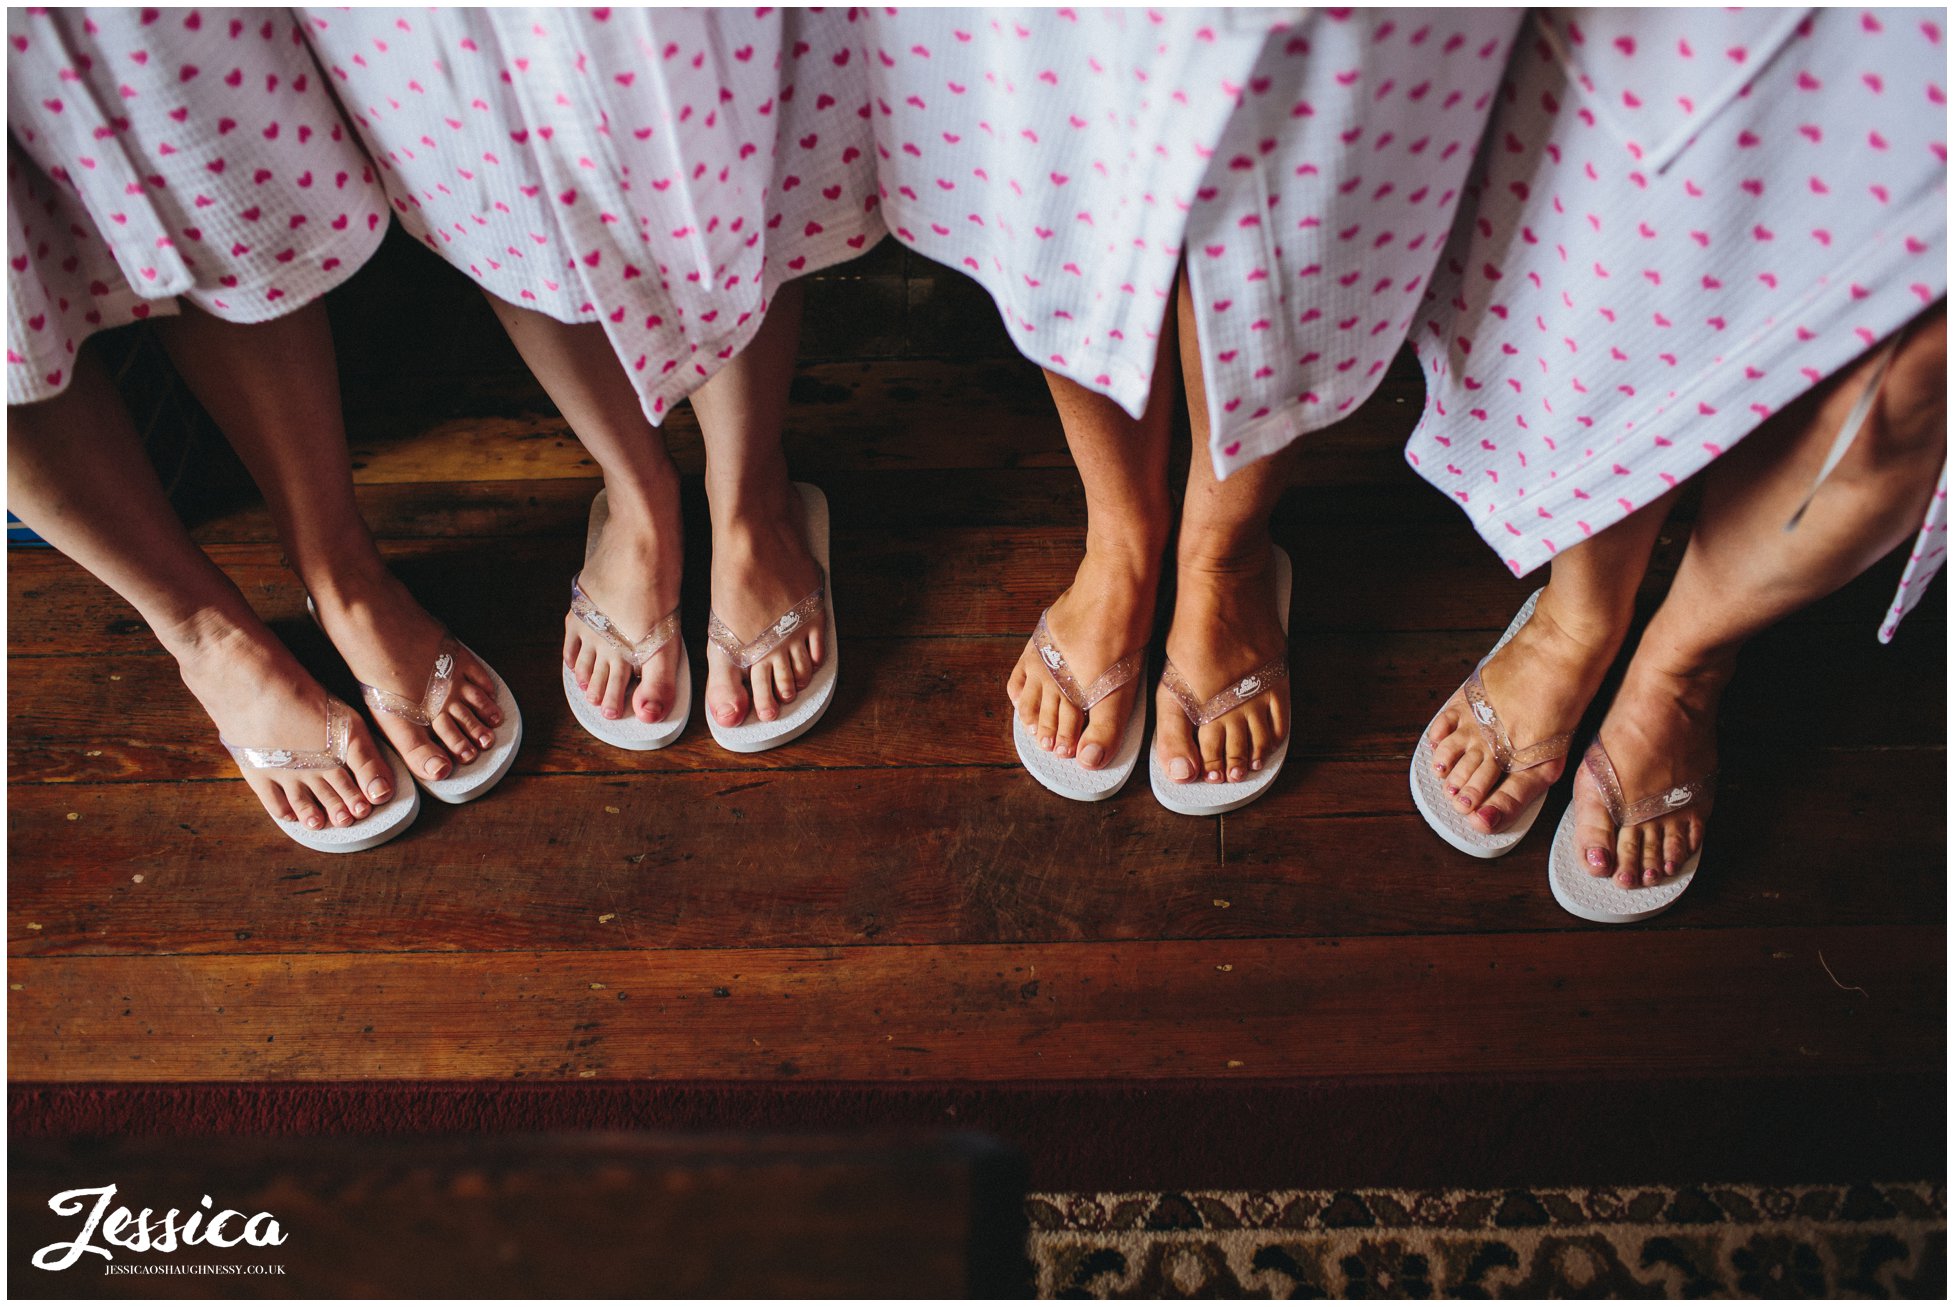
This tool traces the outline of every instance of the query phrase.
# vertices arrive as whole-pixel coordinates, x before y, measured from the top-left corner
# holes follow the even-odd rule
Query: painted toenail
[[[1455,786],[1447,786],[1445,788],[1448,796],[1457,796],[1459,792],[1458,788]]]
[[[1097,743],[1088,743],[1080,752],[1080,761],[1088,767],[1098,767],[1104,759],[1104,747]]]
[[[1590,867],[1605,869],[1608,865],[1608,859],[1606,851],[1598,847],[1590,847],[1585,852],[1585,859]]]
[[[1174,758],[1169,764],[1169,773],[1172,780],[1185,782],[1191,778],[1194,770],[1190,763],[1184,758]]]
[[[389,788],[386,782],[377,779],[370,783],[368,790],[375,802],[384,802],[389,794]]]
[[[1437,763],[1434,767],[1435,774],[1442,777],[1447,774],[1449,769],[1447,765],[1442,763]]]
[[[1219,781],[1221,778],[1221,773],[1217,770],[1209,770],[1206,778],[1210,781]]]
[[[1259,772],[1262,768],[1263,764],[1263,760],[1258,758],[1251,761],[1251,770]]]
[[[1677,870],[1678,864],[1672,860],[1668,860],[1663,865],[1663,870],[1665,874],[1674,874]]]
[[[485,732],[479,739],[479,743],[484,747],[488,747],[492,745],[493,737]]]

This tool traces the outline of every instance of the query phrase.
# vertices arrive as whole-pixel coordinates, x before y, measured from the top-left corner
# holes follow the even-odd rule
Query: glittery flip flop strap
[[[580,573],[572,579],[570,610],[634,668],[641,668],[677,636],[679,627],[679,611],[677,606],[655,624],[647,634],[635,641],[626,639],[611,618],[597,607],[580,585]]]
[[[1717,780],[1716,772],[1698,781],[1674,786],[1664,792],[1631,802],[1627,801],[1612,761],[1597,736],[1585,755],[1584,764],[1595,782],[1612,820],[1619,829],[1647,822],[1709,798],[1714,794]]]
[[[300,750],[238,746],[220,737],[220,743],[240,762],[260,770],[278,769],[299,771],[332,769],[344,766],[352,716],[350,708],[338,699],[329,697],[326,712],[328,742],[324,749]]]
[[[1276,656],[1203,702],[1171,661],[1166,661],[1160,681],[1180,704],[1193,726],[1197,728],[1206,725],[1270,689],[1288,678],[1286,656]]]
[[[1032,637],[1032,645],[1063,696],[1081,713],[1089,713],[1096,704],[1134,679],[1140,672],[1144,656],[1144,650],[1137,650],[1120,659],[1102,672],[1091,684],[1081,688],[1050,631],[1047,610],[1040,618]]]
[[[728,655],[741,670],[746,670],[773,652],[779,645],[803,626],[821,621],[824,614],[826,572],[814,590],[779,617],[767,630],[750,642],[744,642],[713,612],[708,613],[707,637]]]
[[[1555,735],[1521,749],[1514,748],[1504,724],[1487,695],[1480,669],[1476,667],[1461,689],[1470,712],[1502,771],[1510,774],[1530,769],[1567,756],[1572,739],[1572,732]]]
[[[458,644],[451,635],[444,635],[424,692],[418,700],[362,682],[360,686],[364,700],[374,712],[392,715],[422,726],[430,726],[452,693]]]

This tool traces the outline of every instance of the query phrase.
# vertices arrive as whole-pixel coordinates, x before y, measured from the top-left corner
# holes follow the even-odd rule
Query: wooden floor
[[[388,287],[358,284],[338,319],[362,502],[397,571],[516,690],[527,734],[512,774],[489,799],[455,810],[428,802],[411,834],[369,854],[333,858],[300,850],[263,817],[165,658],[125,604],[56,555],[9,553],[9,1045],[15,1082],[398,1080],[1048,1081],[1503,1076],[1923,1075],[1945,1062],[1945,606],[1938,589],[1888,649],[1872,637],[1897,572],[1890,564],[1755,642],[1723,719],[1724,788],[1697,883],[1676,910],[1640,928],[1589,928],[1554,905],[1543,876],[1558,790],[1537,834],[1506,860],[1485,864],[1449,850],[1411,809],[1405,776],[1413,738],[1526,596],[1448,502],[1405,469],[1399,450],[1421,401],[1407,359],[1355,418],[1311,440],[1276,533],[1297,562],[1295,744],[1267,799],[1226,818],[1184,819],[1157,806],[1141,773],[1110,803],[1072,805],[1034,785],[1015,761],[1003,681],[1041,609],[1065,585],[1082,541],[1082,496],[1037,372],[995,348],[958,345],[945,291],[888,257],[815,295],[788,443],[793,468],[831,497],[842,675],[833,710],[796,746],[747,757],[719,751],[700,722],[662,753],[613,752],[580,731],[562,700],[556,667],[567,579],[577,563],[595,469],[467,294],[446,285],[440,327]],[[262,506],[242,496],[198,521],[197,537],[310,664],[345,691],[345,674],[311,630]],[[685,635],[700,658],[706,601],[697,433],[683,412],[668,427],[691,489]],[[890,291],[875,278],[903,283],[911,333],[878,349],[823,325]],[[387,351],[419,331],[448,341],[413,377],[390,374]],[[1682,541],[1664,543],[1645,601],[1659,596]]]

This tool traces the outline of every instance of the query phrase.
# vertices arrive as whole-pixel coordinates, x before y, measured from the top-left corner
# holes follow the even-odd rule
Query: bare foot
[[[1198,699],[1205,701],[1284,652],[1287,641],[1276,605],[1272,552],[1265,538],[1243,547],[1235,558],[1192,558],[1183,554],[1178,564],[1176,606],[1167,639],[1167,655]],[[1163,686],[1156,689],[1157,729],[1156,748],[1172,781],[1240,781],[1260,768],[1289,730],[1290,701],[1286,686],[1256,696],[1196,730],[1179,699]]]
[[[1142,648],[1150,638],[1159,581],[1157,554],[1147,557],[1089,548],[1067,590],[1049,607],[1048,627],[1079,684],[1086,687],[1120,659]],[[1142,690],[1138,675],[1082,715],[1064,695],[1033,645],[1029,643],[1007,681],[1007,693],[1021,723],[1043,749],[1065,759],[1076,756],[1080,766],[1095,771],[1117,752],[1135,698]]]
[[[1715,724],[1717,708],[1731,671],[1729,664],[1687,669],[1655,666],[1657,660],[1637,650],[1599,733],[1617,774],[1625,803],[1632,803],[1702,781],[1716,770]],[[1674,876],[1701,847],[1713,793],[1663,816],[1617,829],[1589,770],[1584,767],[1573,788],[1578,847],[1591,876],[1612,878],[1622,888],[1654,886]]]
[[[713,504],[712,610],[742,644],[758,639],[822,584],[822,573],[807,540],[806,506],[797,489],[783,477],[778,485],[733,504]],[[804,621],[763,658],[744,671],[718,643],[708,641],[707,709],[723,727],[745,723],[749,711],[762,722],[774,721],[808,684],[825,657],[826,622]]]
[[[1575,729],[1614,660],[1627,629],[1627,620],[1614,621],[1606,614],[1567,610],[1550,583],[1540,596],[1531,618],[1482,669],[1485,690],[1517,751]],[[1521,813],[1565,772],[1566,757],[1508,774],[1503,773],[1461,692],[1455,693],[1428,732],[1435,774],[1443,778],[1456,810],[1484,833],[1496,832]]]
[[[596,548],[581,570],[579,582],[589,600],[616,625],[618,636],[631,645],[643,639],[678,605],[683,558],[682,519],[676,478],[656,487],[653,501],[639,504],[620,496],[607,496],[610,511]],[[634,667],[623,651],[574,612],[566,612],[563,659],[586,698],[606,719],[619,720],[628,712],[646,724],[664,720],[677,706],[676,683],[683,647],[675,637],[640,667]]]
[[[260,621],[233,621],[212,615],[164,641],[177,658],[182,679],[231,746],[313,751],[327,747],[327,693]],[[352,824],[393,797],[393,772],[356,712],[348,734],[345,767],[315,770],[245,769],[245,780],[269,813],[280,822],[294,821],[314,830]]]
[[[423,695],[446,633],[375,555],[368,560],[343,559],[329,576],[314,582],[311,592],[322,628],[358,680],[416,701]],[[501,716],[492,679],[482,664],[465,650],[457,650],[452,691],[429,727],[390,713],[375,713],[375,722],[417,775],[440,780],[493,744]]]

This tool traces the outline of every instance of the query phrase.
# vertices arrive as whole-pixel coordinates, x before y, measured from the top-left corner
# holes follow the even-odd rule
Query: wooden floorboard
[[[1944,929],[1936,926],[1467,936],[1444,940],[1187,941],[889,949],[533,952],[507,956],[420,954],[247,957],[12,959],[10,1074],[36,1082],[394,1078],[976,1080],[1496,1074],[1586,1075],[1661,1067],[1674,1074],[1936,1068],[1944,1060]]]
[[[1001,685],[1039,613],[1069,580],[1083,536],[1083,500],[1040,375],[1014,359],[814,362],[797,379],[788,446],[796,472],[829,492],[843,669],[835,707],[793,748],[743,757],[718,750],[699,721],[668,751],[623,755],[581,733],[562,702],[557,661],[564,602],[596,484],[591,463],[528,377],[467,371],[459,354],[452,374],[394,381],[356,369],[347,399],[362,506],[398,574],[515,686],[527,732],[512,775],[490,798],[459,809],[428,802],[413,832],[376,852],[335,859],[300,850],[264,819],[132,609],[47,551],[9,551],[9,1044],[16,1081],[552,1080],[1311,1080],[1526,1075],[1569,1086],[1587,1075],[1916,1077],[1944,1059],[1946,606],[1939,586],[1890,648],[1872,640],[1900,565],[1893,558],[1748,649],[1723,717],[1725,779],[1700,880],[1679,908],[1638,930],[1590,929],[1557,909],[1543,884],[1547,834],[1567,792],[1564,781],[1533,840],[1497,864],[1454,854],[1411,811],[1404,781],[1410,743],[1536,583],[1508,576],[1460,512],[1403,466],[1402,439],[1418,407],[1416,370],[1402,358],[1357,418],[1307,440],[1275,531],[1297,563],[1295,748],[1275,792],[1227,818],[1179,819],[1156,805],[1141,774],[1111,803],[1070,805],[1035,786],[1016,763]],[[345,694],[345,673],[309,623],[269,518],[234,468],[215,465],[190,514],[195,536],[312,668]],[[685,620],[696,661],[706,610],[707,531],[697,424],[681,409],[664,434],[688,480]],[[1688,528],[1685,503],[1643,588],[1645,614],[1672,575]]]

